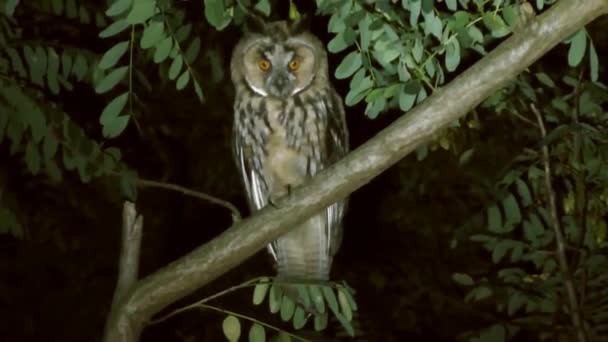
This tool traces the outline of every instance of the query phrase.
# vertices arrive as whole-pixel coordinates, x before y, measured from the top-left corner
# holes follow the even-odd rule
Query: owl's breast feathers
[[[268,97],[264,98],[253,96],[248,100],[240,101],[237,110],[237,125],[241,126],[239,130],[242,135],[243,142],[251,151],[252,162],[258,166],[261,172],[260,176],[266,184],[270,197],[279,197],[285,194],[289,187],[298,186],[329,164],[328,138],[330,121],[329,117],[340,111],[331,95],[331,89],[318,91],[308,91],[283,99]],[[335,109],[336,113],[330,111]]]

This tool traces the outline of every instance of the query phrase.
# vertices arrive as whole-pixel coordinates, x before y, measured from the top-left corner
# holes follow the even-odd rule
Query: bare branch
[[[569,269],[569,265],[566,253],[566,243],[561,226],[561,221],[558,215],[555,197],[555,193],[552,184],[550,159],[548,145],[544,144],[542,147],[542,152],[545,176],[545,186],[547,194],[547,200],[550,208],[552,224],[556,239],[557,256],[562,274],[563,274],[564,282],[568,298],[571,319],[573,325],[576,330],[577,336],[579,342],[586,342],[587,340],[584,326],[581,318],[578,301],[578,296],[576,292],[572,275]],[[541,114],[533,103],[530,106],[536,116],[541,133],[542,139],[545,139],[547,134]]]
[[[241,221],[242,217],[239,211],[232,203],[204,193],[192,190],[182,186],[176,184],[160,182],[151,180],[142,179],[138,178],[136,181],[139,186],[161,188],[174,191],[180,192],[185,195],[195,197],[224,207],[231,211],[233,222]]]
[[[426,143],[439,131],[468,112],[559,43],[596,17],[608,12],[608,0],[561,0],[541,15],[527,23],[527,27],[508,38],[480,61],[461,74],[449,84],[433,93],[429,98],[337,163],[317,175],[305,185],[294,189],[290,195],[278,201],[276,207],[268,206],[251,217],[236,223],[216,238],[153,274],[141,280],[122,303],[122,308],[111,324],[113,334],[107,335],[105,341],[118,342],[136,341],[149,318],[168,305],[182,298],[234,268],[293,227],[366,184],[422,144]]]
[[[119,259],[118,276],[116,288],[114,294],[111,308],[106,330],[110,328],[109,323],[113,315],[115,315],[123,300],[136,283],[138,279],[139,260],[140,250],[143,228],[143,216],[137,214],[134,203],[125,201],[123,205],[121,247],[121,251]]]

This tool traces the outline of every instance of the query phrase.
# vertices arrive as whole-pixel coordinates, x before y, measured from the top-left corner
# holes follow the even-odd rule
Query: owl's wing
[[[252,211],[260,209],[266,205],[268,200],[269,194],[268,187],[261,175],[255,170],[261,170],[261,167],[255,168],[252,164],[260,161],[253,158],[247,158],[245,149],[250,148],[243,143],[241,135],[236,132],[235,131],[233,143],[233,158],[234,158],[244,184],[249,206]]]
[[[330,94],[331,94],[330,101],[326,103],[328,119],[328,132],[326,140],[328,165],[335,163],[347,154],[349,150],[349,139],[345,116],[345,112],[342,100],[335,90],[331,89]],[[347,206],[347,199],[331,204],[327,209],[327,234],[330,238],[328,242],[330,254],[334,255],[340,247],[342,239],[342,222]]]

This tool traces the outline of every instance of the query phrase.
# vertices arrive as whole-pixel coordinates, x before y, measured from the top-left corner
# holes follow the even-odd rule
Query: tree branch
[[[547,194],[547,199],[551,214],[551,219],[556,241],[556,253],[564,280],[564,284],[567,293],[571,319],[573,325],[576,330],[577,337],[579,342],[586,342],[587,340],[584,326],[580,314],[578,299],[572,275],[569,269],[569,265],[566,253],[566,242],[562,231],[560,218],[558,215],[554,190],[552,184],[551,168],[549,150],[547,144],[542,145],[542,158],[544,166],[545,180],[545,186]],[[533,103],[530,107],[536,116],[543,141],[547,134],[541,114]]]
[[[121,303],[128,293],[137,282],[139,265],[139,259],[143,228],[143,216],[137,214],[134,203],[125,201],[123,205],[121,251],[119,259],[119,266],[117,284],[115,289],[110,313],[106,327],[106,334],[107,336],[109,329],[115,328],[110,325],[112,317],[117,314]]]
[[[197,191],[192,190],[182,186],[176,184],[161,182],[150,180],[138,178],[136,180],[137,185],[144,187],[150,187],[161,188],[175,191],[183,193],[185,195],[195,197],[223,207],[231,211],[232,217],[233,222],[237,222],[241,220],[241,215],[239,211],[233,204],[229,202],[213,196]]]
[[[122,304],[121,310],[111,323],[112,333],[107,335],[105,342],[136,341],[149,318],[167,306],[217,278],[244,261],[294,226],[364,185],[408,154],[418,146],[429,141],[434,134],[468,112],[567,37],[595,18],[608,11],[608,0],[561,0],[540,16],[530,21],[527,27],[511,36],[485,57],[443,88],[436,91],[433,95],[333,166],[318,174],[304,186],[294,189],[290,195],[278,201],[276,207],[268,206],[249,218],[238,222],[219,236],[153,274],[141,280]]]

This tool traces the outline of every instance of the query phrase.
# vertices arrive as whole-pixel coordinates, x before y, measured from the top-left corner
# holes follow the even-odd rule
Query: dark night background
[[[472,162],[459,167],[458,154],[438,148],[421,162],[412,154],[353,194],[346,218],[344,240],[332,271],[332,279],[345,280],[357,291],[362,341],[451,341],[460,333],[485,326],[497,319],[492,305],[464,303],[465,291],[450,279],[453,272],[474,272],[492,267],[489,255],[474,244],[461,241],[454,250],[450,246],[454,231],[473,215],[481,211],[489,199],[486,190],[494,183],[511,160],[530,140],[515,133],[509,121],[497,116],[482,115],[482,130],[467,130],[462,142],[475,141],[478,148]],[[82,184],[74,172],[64,172],[64,181],[58,184],[27,174],[21,155],[10,156],[8,143],[0,146],[0,180],[7,200],[16,205],[26,231],[23,240],[0,234],[0,335],[3,341],[92,341],[100,339],[114,290],[120,242],[121,199],[111,177]],[[144,109],[137,118],[141,131],[132,123],[121,137],[107,143],[120,147],[128,164],[143,178],[174,183],[230,201],[248,216],[243,191],[230,152],[233,92],[227,68],[231,50],[241,35],[240,28],[232,25],[221,33],[209,28],[204,20],[201,0],[184,3],[204,43],[196,67],[202,81],[206,102],[200,105],[191,87],[179,93],[171,82],[164,84],[158,80],[155,64],[141,71],[156,82],[150,90],[137,90]],[[230,214],[224,208],[175,192],[152,188],[138,190],[137,206],[145,218],[140,275],[144,277],[220,234],[231,224]],[[221,313],[193,310],[145,329],[142,341],[221,341]],[[25,34],[57,39],[66,44],[84,45],[101,54],[114,43],[96,38],[97,30],[94,26],[82,28],[59,18],[40,16],[28,18],[20,12]],[[108,99],[94,95],[89,87],[83,86],[54,98],[93,139],[102,139],[97,117]],[[265,250],[212,283],[164,311],[179,307],[251,278],[275,273]],[[364,115],[364,105],[346,109],[352,147],[356,148],[400,116],[400,111],[389,111],[373,121]],[[266,307],[254,307],[251,303],[251,290],[242,290],[218,300],[214,304],[289,328],[267,313]],[[208,76],[212,71],[204,50],[213,47],[223,56],[224,78],[214,85]],[[325,43],[332,38],[326,31],[328,17],[315,16],[312,29]],[[287,1],[272,10],[276,19],[287,17]],[[335,68],[345,54],[329,54],[330,71]],[[342,97],[348,92],[348,81],[333,81]],[[315,12],[310,2],[299,1],[301,12]]]

